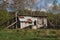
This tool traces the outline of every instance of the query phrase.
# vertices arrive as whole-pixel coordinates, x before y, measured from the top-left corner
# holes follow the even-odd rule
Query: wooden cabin
[[[28,28],[34,29],[45,28],[47,27],[47,16],[46,15],[42,15],[38,14],[40,15],[36,14],[38,15],[32,14],[34,15],[29,14],[25,15],[27,14],[21,14],[23,15],[19,15],[18,18],[20,22],[20,27],[21,29]]]

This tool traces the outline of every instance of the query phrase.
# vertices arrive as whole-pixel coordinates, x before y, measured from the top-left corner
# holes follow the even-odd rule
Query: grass
[[[7,29],[3,29],[5,30],[0,30],[0,40],[60,40],[60,30],[55,30],[49,29],[51,30],[47,29],[40,29],[36,30],[28,29],[20,29],[19,31]]]

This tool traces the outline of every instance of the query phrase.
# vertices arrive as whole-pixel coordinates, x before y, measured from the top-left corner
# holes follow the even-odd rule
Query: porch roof
[[[46,17],[48,16],[44,13],[20,13],[19,16],[28,16],[39,17]]]

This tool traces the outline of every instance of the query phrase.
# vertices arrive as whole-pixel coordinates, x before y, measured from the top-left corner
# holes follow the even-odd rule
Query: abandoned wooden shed
[[[20,27],[21,29],[26,28],[36,29],[41,28],[46,28],[47,26],[47,15],[43,14],[20,14],[18,17],[18,18],[20,22]]]

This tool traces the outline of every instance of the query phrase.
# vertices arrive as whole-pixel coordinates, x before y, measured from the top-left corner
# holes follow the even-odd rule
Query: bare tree
[[[58,9],[58,3],[57,5],[58,1],[56,0],[54,0],[53,3],[54,6],[53,7],[54,10]]]

